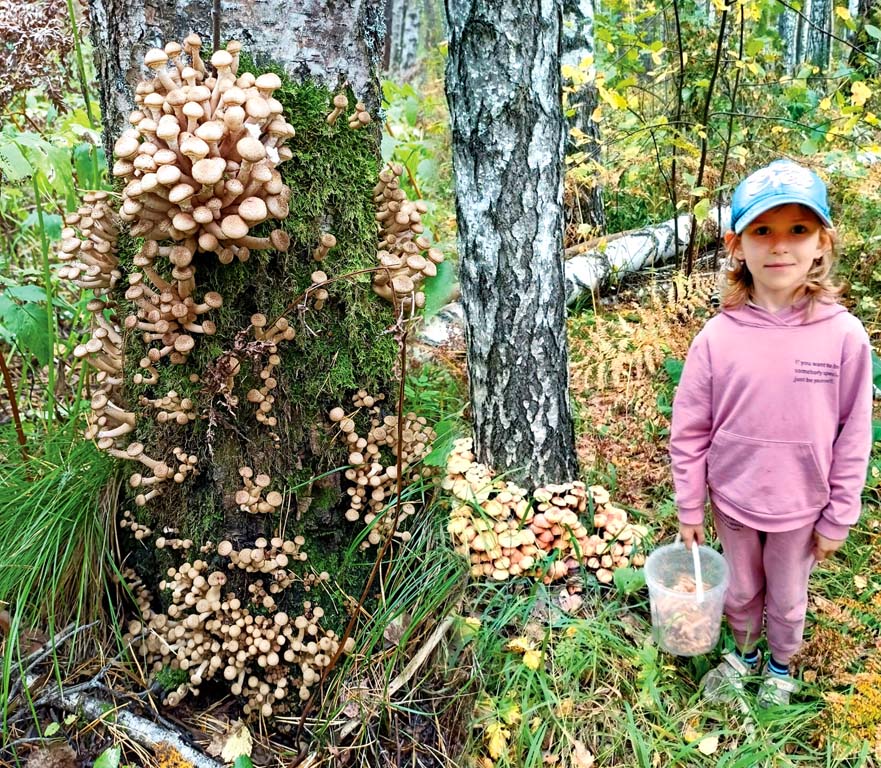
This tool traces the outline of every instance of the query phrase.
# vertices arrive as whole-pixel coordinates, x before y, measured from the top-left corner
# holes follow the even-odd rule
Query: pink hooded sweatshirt
[[[679,519],[682,524],[702,525],[708,488],[713,505],[728,516],[758,531],[775,532],[794,530],[814,522],[816,531],[831,539],[844,539],[858,518],[872,440],[872,385],[870,341],[861,323],[840,304],[815,302],[812,313],[807,311],[807,300],[775,314],[753,305],[725,311],[710,320],[692,343],[674,401],[670,448]]]

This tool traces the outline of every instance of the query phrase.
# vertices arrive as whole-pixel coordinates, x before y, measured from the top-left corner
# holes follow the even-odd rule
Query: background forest
[[[421,201],[422,234],[445,258],[424,283],[424,322],[404,323],[346,271],[336,289],[353,303],[290,379],[315,407],[302,426],[305,444],[330,434],[324,463],[288,471],[274,464],[281,520],[276,528],[238,522],[213,544],[201,505],[212,490],[199,484],[188,502],[167,494],[164,502],[195,514],[171,518],[137,502],[129,471],[85,436],[94,406],[94,367],[86,354],[95,294],[77,288],[62,269],[66,228],[88,189],[122,196],[104,138],[90,9],[75,0],[0,0],[0,628],[3,766],[341,765],[496,766],[878,766],[881,757],[881,421],[864,492],[864,513],[843,551],[813,576],[807,641],[796,662],[804,687],[793,706],[777,711],[704,705],[696,684],[731,638],[710,655],[688,658],[666,655],[654,643],[642,565],[648,551],[671,539],[677,527],[666,445],[672,399],[689,342],[718,306],[719,224],[737,179],[780,156],[816,169],[830,187],[846,306],[864,322],[877,351],[881,324],[881,6],[872,0],[771,0],[563,3],[562,98],[567,127],[564,198],[569,382],[580,485],[547,485],[534,494],[535,503],[573,507],[568,534],[527,555],[513,511],[523,498],[510,468],[482,466],[470,451],[471,415],[459,293],[453,142],[444,80],[449,34],[444,8],[433,0],[386,0],[381,102],[372,109],[382,162],[391,164],[409,201]],[[322,616],[343,647],[315,686],[296,669],[276,690],[306,686],[294,705],[266,711],[269,686],[193,673],[168,646],[150,615],[172,610],[195,562],[218,561],[224,550],[297,555],[301,502],[334,498],[314,505],[323,542],[289,581],[311,626]],[[415,469],[401,482],[390,472],[369,517],[345,503],[345,481],[370,483],[345,445],[349,432],[375,447],[390,470]],[[342,125],[338,184],[357,177],[371,190],[381,165]],[[294,89],[286,80],[277,94],[289,111],[314,112],[323,131],[332,93]],[[345,377],[320,367],[357,321],[367,325]],[[473,542],[493,533],[509,538],[504,567]],[[376,223],[351,215],[339,239],[369,240]],[[256,616],[271,617],[276,607],[262,581],[251,588]],[[172,414],[195,385],[181,376],[178,396],[151,406]],[[309,264],[290,295],[325,287]],[[405,424],[409,437],[383,443],[376,430]],[[260,278],[240,277],[239,294],[261,293]],[[305,195],[292,201],[292,220],[313,204]],[[121,247],[123,269],[133,270],[135,247]],[[222,356],[220,342],[202,352],[208,361]]]

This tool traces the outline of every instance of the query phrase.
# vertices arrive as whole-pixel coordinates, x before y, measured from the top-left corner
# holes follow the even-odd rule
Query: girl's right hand
[[[685,545],[686,549],[691,550],[692,543],[696,542],[699,546],[705,543],[705,535],[703,525],[688,525],[680,523],[679,530],[679,534],[682,540]]]

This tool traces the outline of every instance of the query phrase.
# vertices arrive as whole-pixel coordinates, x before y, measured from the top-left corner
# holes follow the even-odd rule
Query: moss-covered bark
[[[278,168],[292,192],[289,217],[280,225],[292,236],[289,252],[255,251],[246,263],[220,264],[214,254],[196,254],[197,300],[208,291],[220,292],[225,304],[207,315],[218,325],[215,336],[200,336],[185,365],[158,364],[159,383],[148,385],[130,383],[147,348],[136,331],[126,338],[126,397],[129,407],[140,411],[135,439],[145,445],[147,454],[173,464],[176,445],[198,457],[198,473],[181,484],[163,483],[163,494],[137,510],[132,504],[136,491],[127,487],[124,503],[158,533],[168,526],[195,543],[194,551],[204,543],[230,539],[238,547],[249,546],[260,536],[304,534],[310,559],[299,567],[335,574],[345,591],[359,592],[364,573],[343,573],[341,559],[354,531],[338,511],[340,499],[339,473],[327,473],[346,464],[347,452],[326,415],[334,405],[347,405],[354,389],[388,393],[396,351],[394,338],[385,332],[392,321],[390,306],[373,295],[367,273],[329,285],[330,299],[320,311],[295,305],[309,285],[311,272],[322,268],[331,278],[374,267],[377,239],[371,190],[378,171],[377,136],[373,130],[352,131],[343,119],[330,127],[325,120],[333,94],[315,84],[294,84],[278,69],[285,86],[274,95],[283,103],[287,120],[297,129],[289,144],[295,156]],[[251,315],[260,312],[271,320],[284,314],[298,331],[295,339],[278,345],[281,363],[272,374],[278,381],[273,412],[279,423],[272,429],[257,422],[255,405],[247,401],[246,392],[259,384],[259,372],[266,359],[240,355],[241,369],[235,380],[236,407],[212,390],[205,377],[219,358],[255,338],[240,335],[249,328]],[[270,489],[284,493],[285,501],[279,513],[259,516],[241,511],[233,498],[243,484],[237,469],[245,465],[272,478]],[[171,389],[194,401],[199,418],[187,425],[158,424],[149,409],[137,408],[139,397],[160,398]],[[169,566],[180,562],[180,553],[156,552],[132,541],[138,571],[148,584]],[[321,232],[333,232],[338,243],[320,265],[311,256]],[[131,239],[123,245],[121,260],[128,270],[141,243]],[[188,379],[193,372],[201,377],[196,383]],[[120,299],[122,317],[128,302]]]

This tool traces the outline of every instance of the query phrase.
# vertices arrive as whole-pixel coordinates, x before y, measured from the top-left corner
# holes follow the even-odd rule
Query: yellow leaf
[[[241,725],[239,729],[231,733],[227,738],[224,746],[221,752],[221,758],[226,762],[233,763],[240,755],[250,756],[252,751],[252,741],[250,733],[248,729],[245,725]]]
[[[698,745],[698,750],[703,754],[708,756],[713,754],[717,751],[719,739],[718,735],[708,735],[701,740]]]
[[[856,81],[851,86],[851,103],[855,106],[863,106],[866,102],[873,92],[863,81]]]
[[[860,592],[866,589],[868,582],[865,576],[859,575],[855,575],[853,578],[854,584],[858,592]]]
[[[821,100],[819,104],[819,108],[823,110],[827,110],[831,108],[831,99],[828,97],[826,97]]]
[[[499,758],[505,751],[507,747],[507,741],[510,736],[510,731],[501,723],[493,721],[487,726],[486,731],[485,738],[489,754],[494,760]]]
[[[513,638],[506,643],[506,649],[518,653],[524,653],[535,648],[534,643],[529,638],[522,636]]]
[[[849,10],[846,6],[839,6],[835,8],[835,14],[840,18],[846,22],[853,20]]]
[[[540,651],[534,650],[529,650],[524,653],[523,660],[524,665],[529,669],[536,670],[540,666],[542,659],[542,655]]]
[[[663,55],[666,51],[666,47],[662,47],[656,51],[652,51],[651,56],[655,66],[660,66],[662,62]]]
[[[607,52],[612,53],[616,52],[615,51],[615,47],[611,42],[607,42],[606,46]]]
[[[529,724],[530,732],[535,733],[543,722],[541,716],[535,716],[530,720]]]
[[[701,739],[703,734],[699,731],[690,723],[686,725],[686,726],[683,732],[683,737],[686,743],[692,743]]]
[[[593,111],[591,115],[591,120],[596,123],[600,122],[602,118],[602,108],[598,105]]]

